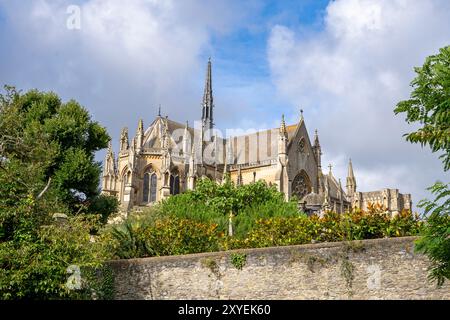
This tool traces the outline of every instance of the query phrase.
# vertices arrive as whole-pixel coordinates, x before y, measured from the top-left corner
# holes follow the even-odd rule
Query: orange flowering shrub
[[[372,207],[367,211],[363,211],[359,210],[347,213],[340,214],[333,212],[328,212],[320,217],[316,215],[308,217],[304,216],[294,217],[275,217],[257,220],[253,229],[249,232],[245,238],[237,239],[226,239],[223,246],[225,249],[248,248],[304,244],[314,242],[322,242],[345,241],[404,236],[417,235],[422,223],[417,214],[413,214],[409,211],[405,210],[394,216],[387,212],[383,211],[376,207]]]

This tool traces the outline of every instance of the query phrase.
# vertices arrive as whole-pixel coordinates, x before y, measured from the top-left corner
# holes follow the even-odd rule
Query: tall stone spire
[[[287,172],[288,161],[287,150],[288,136],[285,122],[284,115],[282,115],[281,123],[280,125],[278,139],[278,153],[277,170],[275,176],[275,182],[278,187],[278,191],[283,192],[287,201],[289,198],[289,180]]]
[[[212,88],[212,74],[211,59],[209,58],[207,69],[205,84],[203,100],[202,105],[202,125],[205,130],[212,129],[213,127],[213,108],[214,108]]]
[[[280,159],[283,163],[286,162],[287,157],[286,156],[287,152],[287,148],[288,136],[284,117],[283,113],[279,130],[278,151],[278,155],[282,157],[282,159]]]
[[[189,125],[187,120],[184,132],[183,139],[182,151],[185,158],[185,162],[188,163],[189,158],[189,154],[191,147],[191,138],[189,130]]]
[[[112,148],[112,144],[111,139],[108,143],[108,149],[106,155],[105,154],[104,167],[103,176],[112,175],[116,174],[115,173],[115,157]]]
[[[120,152],[121,152],[125,151],[129,149],[129,143],[128,132],[128,128],[126,127],[124,127],[121,132],[120,143]]]
[[[170,147],[169,144],[169,138],[168,125],[168,121],[167,117],[163,120],[162,125],[162,149],[166,150]]]
[[[144,134],[143,120],[141,119],[139,119],[137,132],[136,133],[136,150],[139,154],[141,151],[143,146]]]
[[[316,128],[314,136],[314,146],[316,147],[320,147],[320,143],[318,134],[318,130]]]
[[[317,162],[318,170],[321,171],[321,155],[322,155],[320,143],[317,129],[315,130],[314,139],[314,147],[313,145],[314,152]]]
[[[347,185],[346,183],[347,194],[348,196],[352,196],[356,191],[356,186],[357,188],[356,181],[353,170],[352,163],[351,159],[349,159],[348,173],[347,178]]]
[[[287,134],[285,121],[284,114],[282,116],[280,127],[280,134],[284,135],[286,136]]]

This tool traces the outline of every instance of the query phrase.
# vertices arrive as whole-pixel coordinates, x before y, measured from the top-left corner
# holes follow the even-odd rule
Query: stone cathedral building
[[[321,161],[322,150],[317,129],[311,141],[302,113],[297,123],[287,126],[282,115],[279,127],[244,135],[226,138],[222,138],[214,128],[213,114],[215,106],[213,97],[211,61],[208,61],[205,86],[202,104],[201,122],[193,126],[177,122],[159,114],[145,130],[143,120],[139,121],[136,134],[130,139],[128,128],[122,128],[119,151],[116,158],[110,143],[104,163],[102,187],[103,193],[116,196],[120,201],[123,212],[138,206],[148,206],[169,196],[194,188],[199,179],[208,178],[221,183],[228,173],[236,185],[251,183],[260,179],[277,186],[278,190],[285,194],[286,200],[296,195],[301,209],[309,213],[330,210],[341,212],[354,208],[366,209],[369,203],[382,205],[386,210],[396,213],[404,209],[411,209],[411,195],[401,194],[398,189],[386,189],[370,192],[358,192],[351,160],[349,162],[345,188],[333,174],[330,165],[327,173],[323,173]]]

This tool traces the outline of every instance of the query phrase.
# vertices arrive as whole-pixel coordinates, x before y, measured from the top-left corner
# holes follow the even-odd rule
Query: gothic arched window
[[[143,193],[143,202],[146,203],[155,202],[156,200],[157,181],[157,177],[155,173],[153,172],[147,172],[144,174]]]
[[[170,178],[170,193],[171,195],[175,195],[180,193],[180,180],[178,175],[171,175]]]
[[[304,137],[300,137],[302,138],[298,141],[297,146],[297,152],[300,153],[304,153],[305,151],[305,141]]]
[[[157,177],[155,173],[153,173],[151,177],[150,186],[150,200],[151,202],[155,202],[156,201],[157,183]]]
[[[292,183],[292,194],[296,196],[298,200],[301,200],[306,194],[310,193],[312,189],[310,180],[307,174],[304,170],[301,170],[299,174],[297,174]]]

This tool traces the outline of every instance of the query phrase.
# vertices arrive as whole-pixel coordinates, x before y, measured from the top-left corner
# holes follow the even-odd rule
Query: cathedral
[[[341,213],[353,208],[366,209],[370,203],[380,205],[386,210],[394,214],[404,209],[412,209],[411,194],[401,194],[398,189],[386,188],[378,191],[364,192],[357,191],[356,180],[351,160],[349,161],[345,189],[340,180],[334,176],[330,165],[327,173],[323,173],[321,161],[322,150],[317,129],[311,141],[302,112],[297,123],[287,126],[282,115],[279,127],[244,135],[224,138],[214,127],[213,114],[215,109],[212,86],[212,67],[209,59],[207,68],[204,92],[203,96],[201,121],[192,126],[174,121],[159,114],[145,130],[142,118],[139,122],[135,136],[130,140],[129,133],[126,127],[121,130],[119,151],[116,158],[110,142],[103,166],[102,193],[118,197],[123,212],[127,212],[136,207],[149,206],[161,200],[184,191],[194,189],[197,181],[203,178],[208,178],[221,184],[227,174],[236,185],[246,184],[261,180],[278,188],[288,200],[295,196],[298,201],[300,210],[309,214],[331,210]]]

